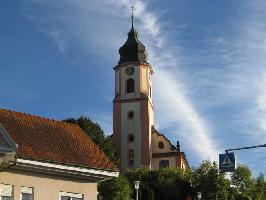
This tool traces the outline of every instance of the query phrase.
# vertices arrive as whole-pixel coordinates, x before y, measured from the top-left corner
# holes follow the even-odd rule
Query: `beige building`
[[[152,98],[152,79],[153,71],[152,67],[147,61],[147,52],[144,45],[138,40],[138,34],[134,28],[133,15],[132,18],[132,26],[130,31],[128,34],[128,38],[124,45],[119,49],[120,57],[118,64],[114,67],[115,73],[115,97],[113,103],[113,136],[118,154],[120,158],[120,169],[122,173],[128,168],[135,169],[142,166],[146,166],[152,169],[158,169],[166,167],[187,169],[189,166],[185,155],[182,151],[181,153],[179,144],[175,146],[164,136],[154,129],[154,106]]]
[[[0,109],[0,200],[97,200],[97,182],[119,175],[116,167],[87,135],[78,126],[62,122],[22,113]]]

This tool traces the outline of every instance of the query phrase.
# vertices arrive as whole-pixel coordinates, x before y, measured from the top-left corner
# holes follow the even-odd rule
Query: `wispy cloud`
[[[256,102],[258,113],[257,112],[258,116],[257,118],[261,129],[264,131],[264,132],[266,136],[266,69],[265,71],[262,75],[262,77],[260,83],[258,87],[259,87],[259,92],[258,96],[256,100]],[[266,140],[265,141],[266,143]]]

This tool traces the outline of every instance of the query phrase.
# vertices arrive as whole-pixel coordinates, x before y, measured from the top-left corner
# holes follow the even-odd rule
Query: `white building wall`
[[[134,149],[134,167],[140,166],[141,162],[141,124],[140,107],[140,103],[138,102],[132,102],[128,103],[122,103],[121,106],[121,168],[124,169],[128,168],[128,149],[130,148]],[[131,134],[135,135],[135,139],[133,143],[129,144],[128,139],[128,135]],[[128,112],[133,110],[134,114],[134,115],[133,119],[128,119]]]

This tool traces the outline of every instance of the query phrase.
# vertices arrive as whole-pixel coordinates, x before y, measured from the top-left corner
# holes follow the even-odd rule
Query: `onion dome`
[[[134,18],[132,14],[132,26],[130,31],[128,34],[128,38],[124,45],[119,49],[120,58],[119,63],[120,64],[128,62],[136,62],[147,63],[147,53],[145,49],[145,46],[139,41],[137,32],[134,28]]]

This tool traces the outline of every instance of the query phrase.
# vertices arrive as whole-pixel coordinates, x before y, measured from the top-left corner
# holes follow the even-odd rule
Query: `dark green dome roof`
[[[128,62],[136,62],[147,63],[147,53],[145,49],[145,47],[138,39],[138,33],[136,32],[132,22],[132,27],[129,33],[128,34],[128,38],[124,45],[119,49],[120,58],[119,63],[120,64]]]

